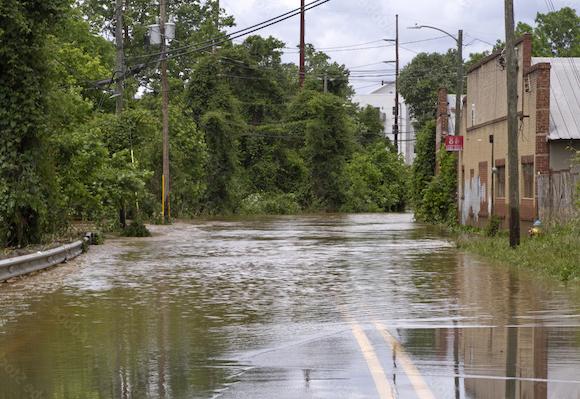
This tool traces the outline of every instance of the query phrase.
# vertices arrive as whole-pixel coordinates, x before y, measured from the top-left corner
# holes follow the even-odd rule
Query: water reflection
[[[409,215],[315,215],[306,217],[208,220],[157,228],[158,234],[149,240],[114,240],[104,247],[96,247],[80,261],[10,286],[0,287],[0,398],[48,397],[55,398],[254,398],[374,398],[376,393],[364,359],[350,332],[349,319],[363,325],[378,354],[387,379],[402,399],[417,397],[401,363],[404,354],[386,344],[372,325],[380,320],[398,340],[437,398],[580,398],[580,298],[575,290],[498,267],[457,252],[436,230],[412,223]]]

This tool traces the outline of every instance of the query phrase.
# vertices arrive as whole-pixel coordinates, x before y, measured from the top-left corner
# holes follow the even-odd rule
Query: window
[[[506,196],[506,170],[505,165],[501,165],[503,166],[497,166],[496,187],[496,197],[499,198],[505,198]]]
[[[534,163],[522,163],[522,171],[523,185],[522,183],[523,191],[523,198],[534,198]]]

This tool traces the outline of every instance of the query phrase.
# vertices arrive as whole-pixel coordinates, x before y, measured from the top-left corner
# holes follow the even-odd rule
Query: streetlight
[[[457,75],[456,100],[455,123],[455,135],[460,137],[460,115],[461,105],[463,90],[463,57],[462,53],[463,45],[463,30],[460,29],[458,32],[458,36],[456,37],[446,31],[436,27],[427,25],[416,25],[407,29],[430,29],[438,31],[452,38],[456,43],[458,48],[457,69]]]

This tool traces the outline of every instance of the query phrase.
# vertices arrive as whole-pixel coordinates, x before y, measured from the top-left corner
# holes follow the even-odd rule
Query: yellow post
[[[162,175],[162,218],[166,217],[165,216],[165,175]]]

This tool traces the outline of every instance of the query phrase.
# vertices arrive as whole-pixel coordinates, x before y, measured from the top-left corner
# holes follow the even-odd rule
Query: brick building
[[[524,35],[517,43],[518,69],[518,84],[520,211],[522,221],[530,222],[539,216],[542,201],[547,204],[552,196],[564,195],[568,200],[567,206],[574,206],[571,197],[578,174],[573,171],[573,160],[580,147],[580,83],[577,71],[580,67],[580,59],[546,58],[532,58],[532,43],[530,35]],[[460,221],[464,224],[484,226],[492,213],[505,220],[509,212],[508,196],[507,117],[507,73],[502,52],[498,51],[482,60],[467,71],[467,94],[463,101],[461,129],[464,140],[464,150],[459,154],[458,178]],[[567,173],[571,178],[564,179],[562,193],[552,193],[551,181],[545,184],[548,189],[538,185],[544,175],[551,178],[557,173]]]

